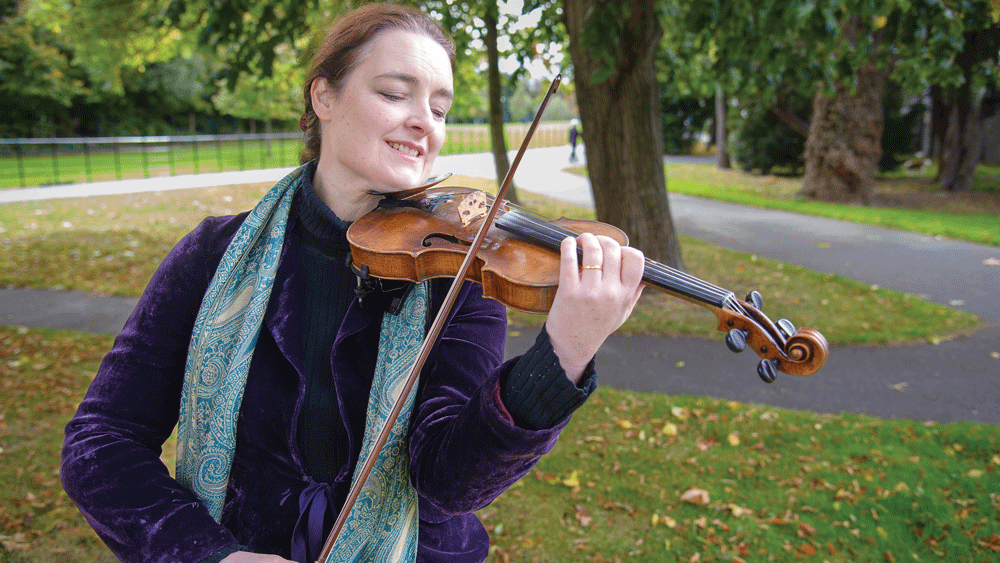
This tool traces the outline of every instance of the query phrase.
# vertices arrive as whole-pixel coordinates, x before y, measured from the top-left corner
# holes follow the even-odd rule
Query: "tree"
[[[31,20],[16,3],[7,0],[0,4],[0,107],[4,108],[4,119],[0,127],[0,135],[11,137],[47,136],[66,133],[72,120],[72,105],[91,95],[86,70],[73,62],[72,49],[61,41],[60,37]]]
[[[493,154],[498,182],[503,181],[508,174],[510,166],[504,129],[505,120],[501,99],[502,88],[499,69],[498,26],[499,9],[497,3],[486,3],[484,7],[483,19],[486,32],[485,40],[487,52],[489,99],[489,115],[491,146]],[[519,204],[516,186],[512,180],[505,194],[505,198],[515,204]]]
[[[955,58],[955,66],[961,70],[961,79],[958,86],[951,89],[951,94],[946,102],[946,123],[945,134],[939,140],[939,181],[942,190],[949,191],[967,190],[971,187],[976,166],[982,153],[985,121],[996,112],[1000,103],[1000,92],[996,67],[1000,50],[1000,25],[987,29],[966,32],[963,37],[963,49]]]
[[[558,26],[558,7],[550,0],[530,0],[521,3],[520,14],[502,13],[498,2],[473,2],[458,0],[427,0],[413,2],[429,13],[439,18],[444,28],[450,31],[455,42],[461,64],[463,58],[479,62],[483,52],[473,46],[481,43],[486,52],[488,109],[491,145],[498,180],[505,178],[510,167],[504,127],[505,115],[503,103],[504,80],[500,71],[500,30],[507,31],[505,38],[509,40],[511,53],[521,64],[506,78],[513,84],[522,76],[525,70],[524,64],[538,56],[534,49],[535,45],[563,40],[564,35]],[[519,17],[529,13],[538,15],[538,23],[531,26],[521,26],[519,31],[512,33],[508,31]],[[507,193],[507,200],[517,203],[519,198],[513,181]]]
[[[570,51],[575,71],[577,96],[583,128],[588,166],[598,220],[618,226],[630,236],[632,244],[654,259],[678,268],[684,267],[667,200],[663,162],[663,144],[655,66],[654,62],[662,31],[654,9],[654,0],[620,3],[607,0],[564,0],[564,21],[570,40]]]
[[[892,77],[911,92],[920,93],[929,85],[958,85],[962,79],[958,70],[948,63],[962,50],[961,37],[968,32],[994,26],[998,17],[985,0],[870,2],[866,0],[797,0],[779,5],[759,0],[719,0],[704,2],[681,1],[673,21],[688,32],[702,37],[712,48],[712,76],[739,97],[774,102],[783,88],[813,92],[813,112],[807,132],[806,173],[801,193],[822,199],[838,201],[865,201],[869,196],[879,158],[883,119],[879,109],[887,78]]]

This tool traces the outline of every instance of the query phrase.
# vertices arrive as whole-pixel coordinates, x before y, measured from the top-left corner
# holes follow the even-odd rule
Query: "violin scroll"
[[[762,300],[759,292],[753,291],[747,295],[745,304],[733,299],[727,300],[724,306],[716,310],[719,323],[719,330],[726,333],[725,341],[730,350],[738,353],[749,347],[761,358],[756,370],[763,381],[770,383],[775,380],[778,371],[794,376],[805,376],[816,372],[824,365],[829,353],[827,341],[821,333],[811,328],[797,328],[789,321],[783,318],[774,323],[760,311]]]

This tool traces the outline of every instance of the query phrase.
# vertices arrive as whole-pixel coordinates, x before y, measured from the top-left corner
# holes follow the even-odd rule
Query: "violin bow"
[[[422,345],[406,379],[402,390],[389,413],[388,417],[374,444],[373,449],[352,485],[342,508],[318,558],[316,563],[325,563],[354,506],[395,423],[427,359],[443,328],[474,259],[495,219],[497,213],[503,202],[516,170],[540,121],[542,115],[551,97],[557,89],[561,81],[561,73],[554,78],[502,183],[498,193],[450,287],[436,317],[424,338]]]

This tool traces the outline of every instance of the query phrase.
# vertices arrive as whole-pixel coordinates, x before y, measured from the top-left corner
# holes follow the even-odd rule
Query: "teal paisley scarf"
[[[179,482],[197,495],[218,522],[221,518],[235,447],[236,426],[251,359],[269,299],[282,248],[291,204],[305,166],[290,173],[269,191],[247,217],[227,249],[203,299],[192,333],[183,383],[178,428],[176,476]],[[417,496],[409,482],[406,437],[414,399],[411,393],[341,534],[326,563],[357,561],[415,561],[418,529]],[[369,401],[365,433],[358,468],[364,464],[411,367],[423,338],[427,312],[427,283],[416,285],[399,315],[384,314],[376,371]]]

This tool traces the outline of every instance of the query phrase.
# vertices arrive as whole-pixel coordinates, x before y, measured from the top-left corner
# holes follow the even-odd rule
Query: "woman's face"
[[[378,34],[362,48],[358,64],[345,80],[339,92],[332,91],[325,79],[317,79],[312,86],[313,106],[321,122],[322,139],[318,173],[324,186],[349,197],[357,197],[371,191],[386,193],[417,187],[429,177],[432,165],[443,143],[445,135],[445,117],[453,101],[453,79],[449,57],[443,48],[430,37],[401,30],[389,30]]]

